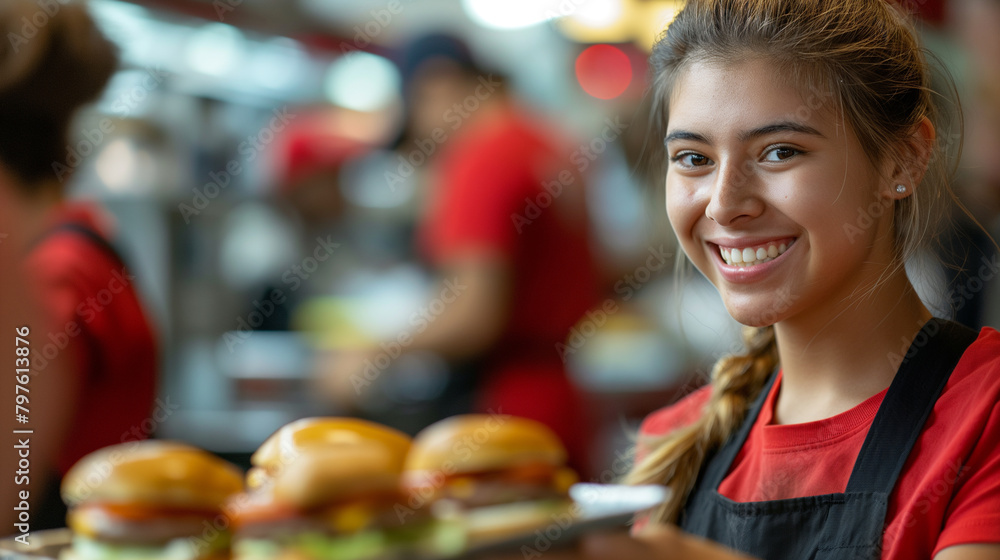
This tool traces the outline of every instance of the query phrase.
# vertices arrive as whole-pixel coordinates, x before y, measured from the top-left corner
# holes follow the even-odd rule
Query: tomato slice
[[[523,483],[548,484],[558,468],[550,464],[527,464],[504,470],[498,473],[498,478],[502,480],[517,483]]]
[[[98,510],[107,515],[127,520],[136,521],[175,517],[204,517],[209,518],[219,514],[218,510],[199,508],[185,508],[134,503],[94,503],[78,506],[79,511],[92,510]]]
[[[236,505],[230,509],[229,513],[235,526],[260,523],[266,523],[303,517],[303,513],[299,509],[287,504],[280,503],[273,501],[262,501],[258,500]]]
[[[400,493],[381,493],[359,496],[354,496],[332,502],[310,510],[303,510],[293,505],[278,501],[267,495],[254,495],[250,494],[245,501],[233,500],[225,509],[225,513],[230,514],[235,525],[241,525],[272,522],[299,518],[324,517],[352,506],[368,506],[372,509],[381,509],[395,503],[403,503]]]

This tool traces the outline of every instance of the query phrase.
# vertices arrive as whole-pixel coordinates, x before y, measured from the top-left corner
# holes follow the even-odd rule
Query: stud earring
[[[904,194],[907,190],[907,186],[901,184],[896,186],[896,192],[900,194]]]

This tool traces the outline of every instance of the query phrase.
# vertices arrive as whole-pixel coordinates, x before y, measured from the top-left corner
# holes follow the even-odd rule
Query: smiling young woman
[[[730,314],[747,327],[747,353],[720,359],[707,387],[646,419],[640,435],[638,464],[629,477],[632,482],[665,484],[674,490],[672,499],[638,526],[675,523],[684,530],[754,556],[767,559],[904,558],[970,559],[1000,557],[1000,390],[1000,334],[988,328],[976,333],[930,315],[907,277],[904,262],[936,237],[953,199],[936,140],[939,119],[922,50],[906,18],[885,0],[690,0],[652,52],[654,121],[665,144],[667,213],[689,261],[716,286]]]

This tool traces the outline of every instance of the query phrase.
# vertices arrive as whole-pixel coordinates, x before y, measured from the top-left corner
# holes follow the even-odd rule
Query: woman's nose
[[[754,174],[751,164],[733,163],[721,164],[710,193],[710,198],[706,207],[705,213],[708,218],[724,226],[735,226],[759,216],[764,211],[765,205],[759,193],[758,179]]]

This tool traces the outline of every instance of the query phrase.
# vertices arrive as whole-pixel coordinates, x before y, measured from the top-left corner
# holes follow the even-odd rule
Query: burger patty
[[[544,485],[528,483],[515,483],[499,480],[475,480],[449,484],[440,490],[437,499],[447,499],[458,503],[465,508],[474,508],[505,504],[517,502],[553,499],[566,499],[566,493],[558,490],[550,485]]]

